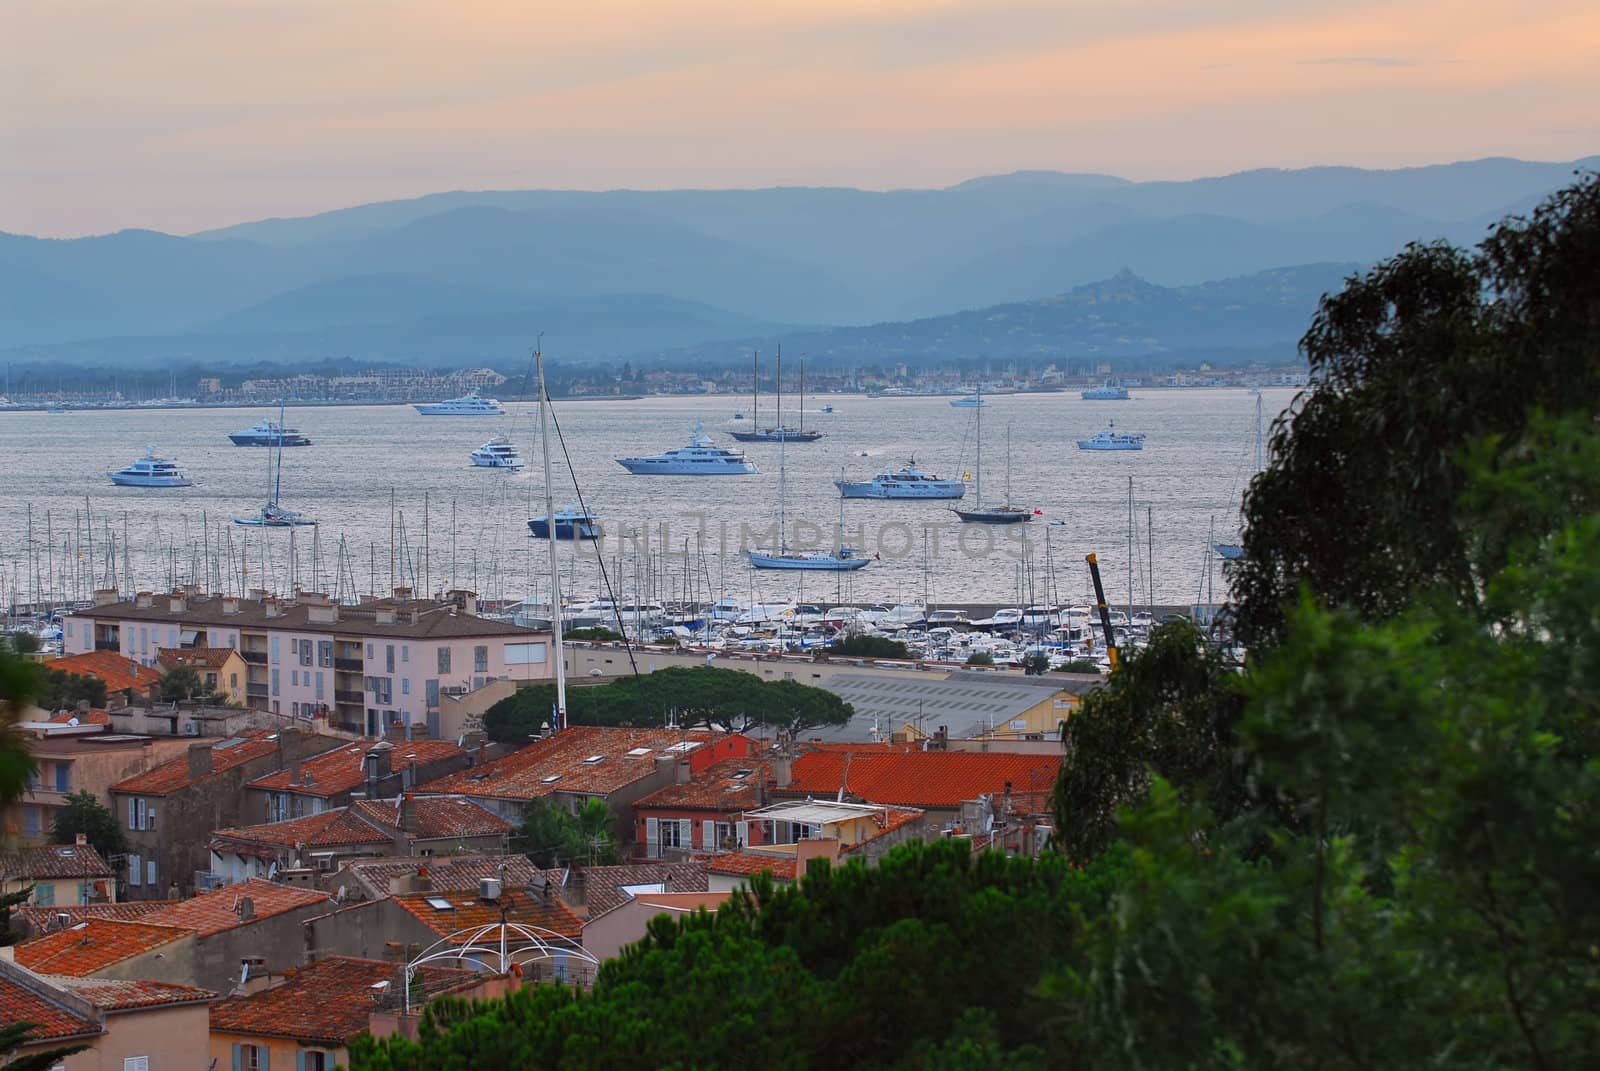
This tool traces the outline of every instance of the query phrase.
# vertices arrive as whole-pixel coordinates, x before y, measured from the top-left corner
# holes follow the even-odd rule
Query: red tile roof
[[[298,782],[291,782],[293,768],[282,769],[251,781],[248,787],[262,790],[287,791],[325,798],[355,790],[365,782],[364,760],[367,753],[384,741],[370,740],[344,745],[302,761],[298,766],[299,774]],[[466,755],[465,751],[454,742],[435,740],[407,741],[392,745],[391,768],[397,774],[413,762],[420,767]]]
[[[630,899],[626,887],[660,884],[669,892],[693,893],[706,891],[709,887],[706,876],[706,857],[698,857],[685,861],[670,863],[653,862],[583,868],[577,878],[583,883],[585,908],[591,917],[609,910]]]
[[[0,852],[0,878],[17,879],[89,879],[114,877],[114,870],[91,845],[46,845],[22,847]]]
[[[390,896],[391,882],[397,878],[414,878],[422,869],[427,871],[431,887],[435,892],[475,891],[481,878],[501,878],[506,885],[525,888],[539,877],[558,888],[565,886],[568,873],[565,869],[540,870],[525,855],[445,855],[353,860],[345,864],[341,872],[355,879],[376,899]]]
[[[677,745],[701,745],[711,740],[710,733],[663,729],[637,729],[582,726],[570,728],[482,766],[458,772],[419,787],[419,791],[460,793],[474,796],[527,801],[563,791],[605,796],[656,773],[658,758],[683,758],[691,748],[686,746],[677,751],[665,750]]]
[[[94,1004],[103,1011],[110,1013],[186,1004],[210,1002],[218,999],[218,994],[209,990],[186,985],[146,980],[125,980],[94,978],[56,979],[63,987]]]
[[[210,1028],[213,1032],[294,1039],[299,1042],[341,1047],[368,1030],[374,986],[387,981],[396,992],[403,982],[399,963],[334,956],[288,972],[283,983],[257,993],[232,997],[217,1004],[210,1010]],[[415,977],[426,998],[476,983],[482,976],[471,970],[427,965]]]
[[[582,922],[558,900],[535,900],[522,890],[503,890],[501,900],[492,903],[479,900],[474,893],[465,897],[458,893],[424,892],[391,897],[391,901],[443,938],[459,931],[500,923],[502,906],[506,909],[506,921],[539,927],[576,940],[581,937]],[[429,900],[449,902],[450,908],[437,908]],[[455,943],[465,943],[465,938],[457,938]]]
[[[26,1022],[35,1024],[31,1035],[38,1041],[57,1041],[76,1037],[97,1036],[103,1032],[101,1027],[87,1019],[67,1010],[5,974],[0,972],[0,1023],[7,1024]],[[48,980],[39,980],[48,986]]]
[[[184,789],[207,777],[216,776],[252,760],[272,755],[279,748],[276,734],[255,733],[219,740],[211,745],[212,771],[200,779],[191,777],[187,753],[111,786],[113,792],[153,796],[163,796]]]
[[[222,851],[230,850],[229,841],[245,844],[268,845],[292,849],[297,846],[313,848],[389,843],[390,835],[376,828],[346,808],[335,808],[316,815],[245,827],[215,830],[213,844],[219,844]]]
[[[770,763],[749,757],[720,760],[686,783],[671,785],[636,802],[635,809],[703,810],[730,813],[753,809],[761,805],[760,789],[763,782],[770,780]]]
[[[191,648],[158,648],[157,659],[158,665],[170,668],[180,665],[212,669],[221,669],[235,652],[233,647],[195,647]]]
[[[217,830],[212,843],[221,851],[234,851],[249,845],[268,845],[281,848],[320,848],[389,843],[400,834],[399,799],[363,801],[309,816],[272,823]],[[516,826],[467,799],[452,797],[412,797],[416,815],[415,839],[424,840],[503,835]]]
[[[716,874],[738,876],[752,876],[769,871],[775,880],[794,880],[797,868],[795,856],[782,856],[745,852],[716,853],[708,858],[705,868],[708,874]]]
[[[60,712],[46,719],[49,724],[64,725],[76,724],[81,725],[107,725],[111,724],[108,710],[96,708],[85,711],[78,711],[74,710]]]
[[[88,976],[115,964],[171,943],[189,935],[192,931],[171,926],[133,922],[92,919],[45,935],[15,946],[15,961],[36,973],[77,977]]]
[[[501,818],[469,799],[458,796],[411,796],[410,801],[415,810],[416,838],[420,840],[443,839],[500,835],[516,829],[515,824]],[[399,833],[400,799],[358,801],[351,806],[362,818],[394,833]]]
[[[46,664],[49,669],[58,669],[71,674],[99,679],[106,684],[108,692],[117,692],[129,688],[144,690],[158,683],[163,675],[158,671],[140,664],[112,651],[94,651],[54,659]]]
[[[283,885],[257,878],[185,900],[146,917],[145,921],[152,924],[192,928],[204,937],[249,924],[240,918],[237,908],[242,897],[251,897],[255,922],[306,906],[331,903],[329,895],[320,891]]]
[[[174,900],[142,900],[103,904],[46,906],[31,905],[18,909],[17,917],[26,922],[30,933],[38,935],[57,923],[56,915],[69,915],[67,926],[91,919],[102,919],[134,922],[180,901]]]
[[[1062,761],[1060,756],[992,752],[920,751],[897,753],[820,750],[807,753],[793,762],[791,784],[774,792],[783,796],[835,796],[843,786],[847,794],[871,803],[951,809],[982,794],[1002,794],[1008,781],[1016,794],[1046,792],[1054,782]]]

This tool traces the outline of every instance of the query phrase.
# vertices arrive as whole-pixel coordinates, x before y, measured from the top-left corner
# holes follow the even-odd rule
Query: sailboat
[[[1263,468],[1263,406],[1261,392],[1255,390],[1256,411],[1255,472],[1260,473]],[[1244,546],[1237,544],[1214,544],[1214,551],[1225,560],[1238,560],[1244,557]]]
[[[781,346],[777,355],[777,369],[776,392],[778,412],[778,421],[775,426],[763,429],[759,424],[759,391],[758,382],[759,354],[753,352],[753,397],[752,424],[755,430],[731,432],[734,439],[743,442],[814,442],[822,437],[821,431],[807,431],[803,428],[804,376],[802,359],[801,387],[802,395],[800,424],[799,428],[789,428],[782,424],[781,397]]]
[[[1008,426],[1006,464],[1006,504],[999,506],[985,506],[982,497],[982,404],[976,408],[977,420],[976,501],[974,507],[968,510],[952,509],[962,522],[1003,525],[1029,522],[1040,512],[1010,505],[1010,432]],[[981,393],[977,397],[981,400]]]
[[[871,560],[854,549],[843,545],[843,502],[841,498],[836,551],[832,552],[789,552],[786,543],[786,439],[780,439],[779,516],[779,545],[776,552],[753,550],[747,552],[752,567],[760,569],[826,571],[838,572],[855,570],[865,567]]]
[[[281,441],[277,444],[275,457],[270,452],[268,469],[270,498],[255,517],[235,518],[234,523],[243,526],[284,528],[316,525],[317,521],[306,514],[281,507],[280,500],[282,457],[283,445]],[[283,405],[280,404],[280,428],[283,421]]]

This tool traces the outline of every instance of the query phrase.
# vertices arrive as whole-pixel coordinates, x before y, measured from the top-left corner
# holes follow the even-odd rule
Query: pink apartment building
[[[392,724],[426,726],[430,735],[438,736],[440,694],[463,694],[496,679],[537,680],[551,678],[550,634],[478,616],[475,594],[455,590],[439,600],[413,598],[409,588],[396,588],[393,597],[368,600],[354,606],[336,604],[325,595],[307,592],[281,599],[256,590],[248,598],[201,594],[195,587],[161,596],[145,592],[121,601],[113,591],[97,592],[95,605],[69,616],[62,625],[65,654],[102,650],[117,652],[134,664],[154,665],[162,648],[230,647],[239,651],[248,672],[242,689],[249,707],[305,718],[324,717],[332,724],[376,737]]]

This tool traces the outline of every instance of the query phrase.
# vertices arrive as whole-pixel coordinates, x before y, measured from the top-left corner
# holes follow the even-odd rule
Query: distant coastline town
[[[477,392],[507,400],[531,399],[534,395],[521,374],[509,376],[488,367],[436,370],[380,367],[340,372],[299,372],[274,376],[209,375],[126,381],[123,377],[78,375],[72,384],[8,383],[0,396],[2,410],[93,409],[255,406],[280,403],[293,406],[416,403]],[[1053,364],[976,370],[951,366],[918,368],[904,363],[875,368],[822,371],[802,384],[808,394],[861,394],[886,397],[957,396],[979,389],[992,394],[1065,392],[1111,383],[1131,388],[1302,387],[1308,382],[1304,365],[1211,366],[1121,373],[1108,361],[1065,368]],[[551,385],[552,396],[576,399],[621,400],[651,397],[726,395],[735,398],[751,393],[751,373],[738,369],[636,369],[627,364],[617,367],[572,366],[558,371]],[[784,391],[802,387],[797,377],[785,375]],[[777,384],[765,373],[760,386],[767,392]]]

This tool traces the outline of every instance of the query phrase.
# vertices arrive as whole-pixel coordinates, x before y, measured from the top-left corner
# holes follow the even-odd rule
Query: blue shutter
[[[296,1050],[296,1071],[305,1071],[306,1053],[302,1050]]]
[[[257,1047],[258,1062],[259,1071],[270,1071],[270,1049],[264,1045]]]
[[[240,1043],[233,1043],[231,1047],[232,1071],[241,1071],[242,1064],[241,1047]]]

